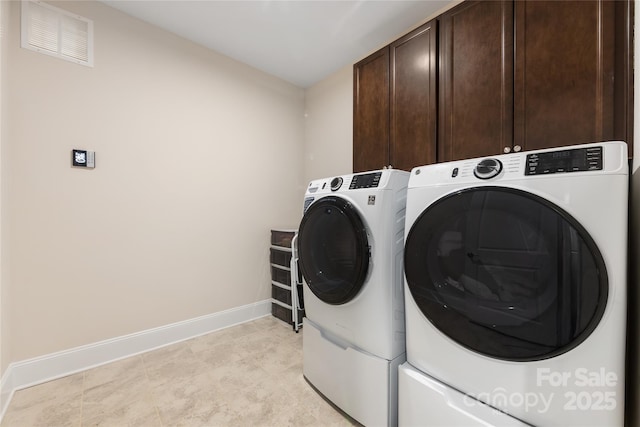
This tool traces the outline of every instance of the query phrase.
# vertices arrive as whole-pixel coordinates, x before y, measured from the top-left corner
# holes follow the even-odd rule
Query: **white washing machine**
[[[628,163],[626,143],[606,142],[453,162],[415,168],[411,174],[407,196],[405,259],[405,293],[407,362],[399,370],[400,425],[516,425],[520,422],[537,426],[623,426],[624,409],[628,188]],[[492,421],[482,416],[480,408],[491,409]]]
[[[387,169],[318,180],[309,183],[305,198],[305,212],[299,228],[298,249],[300,267],[304,280],[305,313],[303,343],[303,372],[307,380],[328,399],[357,421],[368,426],[396,425],[397,421],[397,368],[405,359],[403,276],[404,221],[408,172]]]

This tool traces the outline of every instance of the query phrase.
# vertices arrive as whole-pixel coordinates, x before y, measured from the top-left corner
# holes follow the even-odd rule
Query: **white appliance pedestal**
[[[351,417],[366,426],[397,426],[397,380],[398,366],[406,360],[404,353],[390,361],[359,350],[321,330],[317,325],[305,318],[304,323],[303,348],[303,372],[306,379],[329,400]]]

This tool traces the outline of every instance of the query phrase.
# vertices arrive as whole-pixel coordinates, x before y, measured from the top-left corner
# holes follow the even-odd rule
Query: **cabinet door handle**
[[[513,151],[516,152],[520,152],[521,150],[521,146],[517,145],[516,144],[513,148]]]
[[[504,147],[503,151],[504,151],[505,154],[508,153],[512,152],[511,151],[511,147]]]

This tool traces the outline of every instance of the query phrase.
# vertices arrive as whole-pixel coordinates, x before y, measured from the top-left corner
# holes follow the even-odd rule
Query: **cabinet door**
[[[537,1],[515,2],[515,36],[516,44],[515,65],[514,143],[527,150],[609,140],[614,136],[615,1]]]
[[[389,47],[387,46],[354,65],[354,94],[353,131],[353,172],[359,172],[379,169],[389,164]]]
[[[437,22],[434,20],[422,26],[391,44],[390,48],[391,62],[390,163],[394,168],[410,171],[414,167],[436,162],[437,98],[436,90],[437,64]]]
[[[463,3],[442,15],[440,25],[440,80],[438,161],[448,161],[502,153],[505,147],[511,147],[513,135],[513,3],[509,1],[474,1]]]

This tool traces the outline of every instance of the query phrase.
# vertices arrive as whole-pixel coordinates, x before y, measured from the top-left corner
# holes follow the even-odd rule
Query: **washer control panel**
[[[527,155],[526,164],[525,175],[534,175],[582,171],[603,170],[603,146],[594,147],[547,152],[536,153]]]
[[[383,172],[375,172],[373,173],[369,173],[357,175],[353,175],[349,188],[350,190],[354,189],[373,188],[379,187],[378,186]]]

